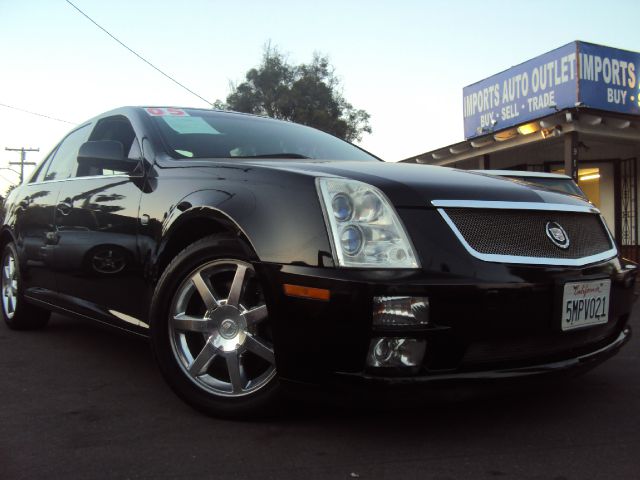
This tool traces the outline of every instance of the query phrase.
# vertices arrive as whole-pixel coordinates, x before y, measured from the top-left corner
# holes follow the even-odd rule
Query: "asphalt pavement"
[[[79,479],[171,479],[235,478],[240,479],[485,479],[640,479],[640,315],[636,311],[631,322],[637,334],[618,355],[583,377],[557,384],[475,398],[471,396],[431,402],[418,407],[363,411],[352,407],[325,407],[321,404],[302,405],[266,421],[227,421],[203,416],[179,400],[165,384],[155,366],[145,340],[104,329],[91,323],[56,315],[47,329],[35,332],[15,332],[0,324],[0,479]]]

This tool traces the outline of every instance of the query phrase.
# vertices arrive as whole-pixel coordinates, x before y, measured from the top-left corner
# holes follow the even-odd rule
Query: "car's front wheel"
[[[214,236],[198,241],[181,252],[169,265],[158,283],[152,307],[151,333],[153,350],[164,376],[176,393],[193,406],[208,413],[221,416],[242,416],[262,412],[272,404],[279,390],[269,316],[263,291],[254,269],[246,259],[237,241],[223,236]]]

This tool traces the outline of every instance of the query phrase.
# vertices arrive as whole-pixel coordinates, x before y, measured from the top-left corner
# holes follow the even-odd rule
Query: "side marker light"
[[[302,298],[319,300],[326,301],[330,301],[330,291],[326,289],[322,289],[297,285],[288,284],[284,284],[283,286],[285,294],[289,296]]]

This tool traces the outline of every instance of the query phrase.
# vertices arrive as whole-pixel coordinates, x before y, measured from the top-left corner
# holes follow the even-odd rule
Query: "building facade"
[[[565,173],[576,180],[591,202],[600,209],[624,255],[635,260],[639,259],[640,222],[638,216],[640,137],[640,53],[576,41],[464,88],[463,95],[464,141],[410,157],[404,162],[421,163],[466,169],[508,169]]]

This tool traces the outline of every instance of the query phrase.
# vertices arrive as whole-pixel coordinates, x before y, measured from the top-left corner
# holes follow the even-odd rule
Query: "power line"
[[[5,170],[12,171],[12,172],[17,174],[18,175],[21,173],[9,167],[0,167],[0,170]]]
[[[9,184],[13,186],[17,185],[22,182],[16,182],[15,180],[11,180],[6,177],[1,173],[0,174],[0,178],[4,180]],[[8,170],[16,174],[16,175],[20,175],[20,173],[13,169],[8,167],[0,167],[0,170]],[[0,197],[3,197],[2,193],[0,193]]]
[[[185,90],[197,97],[201,100],[210,105],[213,106],[214,104],[193,91],[157,67],[125,44],[100,25],[69,0],[64,0],[96,26],[118,43],[141,60],[150,66],[158,72]]]
[[[11,185],[17,185],[17,183],[13,180],[11,180],[5,177],[4,175],[0,174],[0,178],[4,179],[5,181]]]
[[[1,106],[26,113],[37,116],[60,122],[61,122],[73,125],[77,125],[77,123],[72,122],[65,120],[53,117],[47,115],[34,112],[13,106],[1,103],[0,102],[0,106]]]

